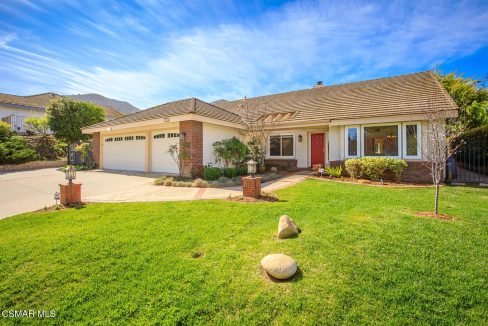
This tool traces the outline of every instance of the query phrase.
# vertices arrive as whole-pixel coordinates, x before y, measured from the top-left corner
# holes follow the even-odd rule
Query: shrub
[[[362,158],[363,170],[364,168],[364,173],[369,179],[374,180],[379,180],[384,174],[387,168],[387,162],[385,158]]]
[[[24,137],[20,136],[13,136],[0,144],[3,147],[0,151],[0,163],[7,164],[18,164],[36,160],[40,159],[39,155],[32,149],[28,145]]]
[[[247,170],[247,166],[245,167],[241,167],[237,168],[237,175],[239,176],[243,176],[248,174]]]
[[[342,166],[338,166],[336,167],[329,167],[325,168],[325,173],[331,176],[336,177],[338,178],[342,176]]]
[[[198,179],[195,179],[191,185],[193,187],[205,188],[208,187],[208,183],[202,179],[200,178],[196,178]]]
[[[12,136],[11,127],[11,125],[3,121],[0,121],[0,141],[2,141],[8,139]]]
[[[67,149],[68,145],[64,142],[57,140],[53,147],[53,149],[57,157],[67,157]]]
[[[213,150],[217,163],[223,162],[225,167],[227,167],[230,165],[239,166],[245,162],[246,157],[248,149],[246,145],[236,138],[234,136],[233,138],[221,140],[213,143]]]
[[[233,168],[225,168],[221,171],[223,171],[223,175],[228,178],[233,178],[237,176],[238,176],[238,170],[239,169],[231,167]]]
[[[362,163],[361,159],[349,159],[345,161],[345,168],[347,172],[353,179],[357,179],[362,177],[364,172]]]
[[[204,180],[216,180],[222,176],[222,169],[217,167],[206,167],[203,172],[203,176]]]
[[[402,173],[408,166],[407,162],[402,159],[396,159],[388,158],[387,160],[386,158],[387,164],[387,168],[395,174],[395,177],[396,181],[400,181],[401,175]]]

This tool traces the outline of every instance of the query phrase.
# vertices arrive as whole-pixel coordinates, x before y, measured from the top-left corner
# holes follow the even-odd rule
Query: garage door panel
[[[105,137],[104,142],[104,168],[107,169],[122,170],[141,171],[145,171],[145,137],[142,135],[131,134],[129,135],[123,135],[115,137]]]
[[[155,172],[168,173],[175,174],[179,173],[179,169],[176,163],[168,152],[170,145],[179,144],[179,137],[178,130],[166,130],[164,131],[158,131],[153,133],[152,146],[152,171]]]

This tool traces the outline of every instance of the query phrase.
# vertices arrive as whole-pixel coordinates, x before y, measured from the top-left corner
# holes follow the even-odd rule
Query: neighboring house
[[[321,164],[335,166],[343,164],[346,159],[360,157],[385,157],[402,158],[410,163],[404,178],[410,181],[429,181],[429,174],[423,163],[422,150],[429,145],[425,136],[425,110],[434,105],[442,107],[448,117],[458,114],[455,103],[430,71],[412,74],[331,86],[318,85],[314,88],[235,101],[220,100],[211,104],[194,98],[164,104],[136,113],[85,128],[83,132],[94,136],[94,158],[101,168],[155,172],[178,173],[178,167],[167,152],[169,144],[186,142],[192,155],[182,162],[183,174],[215,162],[212,145],[217,140],[234,137],[245,141],[245,126],[242,121],[243,100],[246,107],[262,107],[266,113],[262,118],[275,120],[266,160],[269,165],[282,165],[300,168],[308,168],[315,164]]]
[[[31,117],[42,117],[45,115],[47,106],[50,101],[60,97],[59,95],[52,93],[47,93],[28,96],[20,96],[0,93],[0,119],[10,124],[13,132],[21,133],[25,133],[26,131],[24,124],[26,118]],[[110,107],[103,106],[107,120],[118,118],[124,116],[116,110]]]

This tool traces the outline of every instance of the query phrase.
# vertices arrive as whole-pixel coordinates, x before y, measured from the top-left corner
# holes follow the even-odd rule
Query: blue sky
[[[196,97],[209,101],[220,99],[236,99],[311,87],[320,79],[327,85],[428,70],[440,64],[444,71],[455,71],[478,78],[488,77],[488,1],[384,1],[376,2],[354,1],[202,1],[198,0],[164,1],[146,0],[120,1],[34,0],[0,1],[0,92],[24,95],[51,91],[61,94],[96,93],[126,101],[143,108],[187,97]]]

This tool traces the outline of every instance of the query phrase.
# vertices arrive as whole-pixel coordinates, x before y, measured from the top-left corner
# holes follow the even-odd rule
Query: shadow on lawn
[[[279,279],[276,278],[267,273],[262,267],[261,270],[261,274],[265,280],[275,283],[284,283],[291,282],[289,283],[297,282],[303,279],[303,275],[302,270],[298,266],[295,274],[290,278],[285,280]]]

